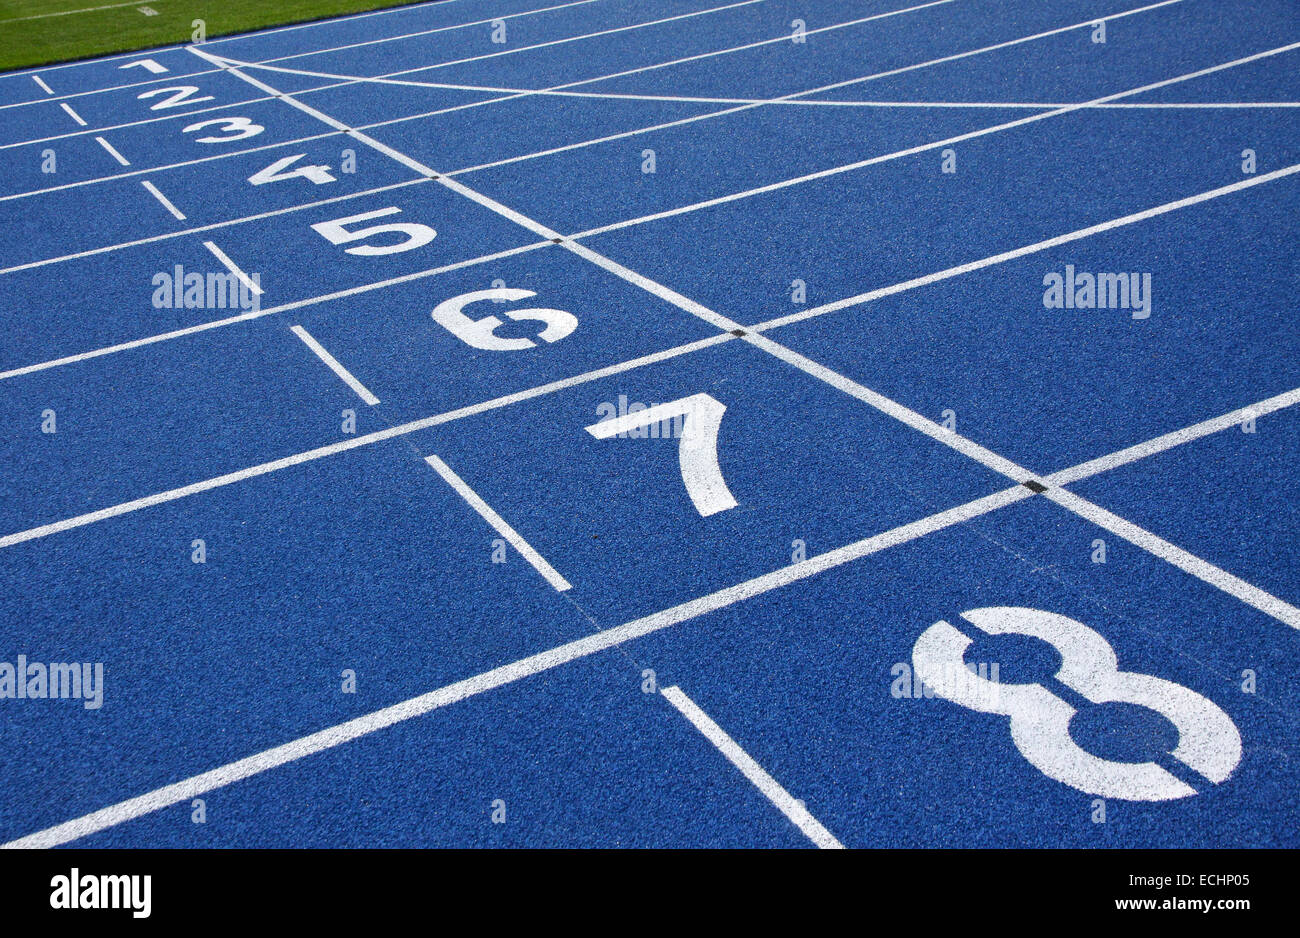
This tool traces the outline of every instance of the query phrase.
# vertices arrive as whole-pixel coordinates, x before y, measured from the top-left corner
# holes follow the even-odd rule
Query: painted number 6
[[[460,295],[440,303],[432,312],[432,318],[462,341],[474,348],[490,351],[518,351],[536,347],[537,342],[529,338],[507,338],[496,336],[495,332],[504,322],[495,315],[474,319],[464,313],[463,308],[472,303],[488,300],[503,302],[530,298],[536,295],[534,291],[506,288],[495,288]],[[504,311],[506,316],[515,321],[537,321],[545,326],[536,338],[548,343],[557,342],[572,334],[578,324],[577,318],[567,311],[547,308],[524,308]]]
[[[1197,791],[1154,762],[1126,763],[1099,758],[1075,744],[1068,731],[1076,709],[1041,684],[997,684],[966,671],[963,656],[972,639],[943,620],[932,625],[918,638],[913,651],[914,675],[941,697],[973,710],[1009,716],[1012,741],[1029,762],[1053,779],[1090,794],[1133,801],[1163,801],[1195,795]],[[1062,615],[1021,607],[989,607],[962,612],[962,618],[989,635],[1018,634],[1038,638],[1051,644],[1061,655],[1062,665],[1055,678],[1093,703],[1120,702],[1146,707],[1163,715],[1177,727],[1180,741],[1170,756],[1215,784],[1228,780],[1243,754],[1240,735],[1232,719],[1209,699],[1183,686],[1157,677],[1119,670],[1115,652],[1103,636],[1078,621]]]

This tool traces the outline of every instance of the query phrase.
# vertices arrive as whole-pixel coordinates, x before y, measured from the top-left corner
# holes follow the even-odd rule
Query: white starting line
[[[370,391],[312,336],[300,325],[292,325],[291,330],[342,380],[368,405],[373,406],[380,403],[379,399]]]
[[[843,849],[843,844],[810,813],[802,802],[796,799],[749,755],[746,751],[676,685],[662,689],[661,694],[694,726],[776,807],[817,846],[824,849]]]
[[[562,592],[571,589],[571,584],[532,546],[438,456],[432,455],[425,458],[427,463],[482,517],[522,556],[526,559],[555,590]]]

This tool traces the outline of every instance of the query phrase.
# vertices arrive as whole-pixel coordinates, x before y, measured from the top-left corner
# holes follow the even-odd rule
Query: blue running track
[[[25,846],[1300,847],[1300,253],[1300,9],[1290,0],[662,0],[452,0],[0,76],[0,843]]]

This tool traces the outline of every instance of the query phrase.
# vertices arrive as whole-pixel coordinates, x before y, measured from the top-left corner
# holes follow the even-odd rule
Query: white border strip
[[[1215,189],[1209,190],[994,255],[898,283],[845,298],[795,313],[770,319],[749,327],[752,331],[761,332],[796,323],[952,278],[1145,220],[1233,193],[1300,173],[1300,164],[1293,164],[1272,172],[1250,177]],[[581,234],[572,237],[585,237]]]
[[[1122,518],[1086,499],[1060,488],[1049,488],[1044,494],[1048,499],[1100,527],[1128,541],[1189,574],[1213,586],[1294,629],[1300,629],[1300,609],[1280,599],[1199,557]]]

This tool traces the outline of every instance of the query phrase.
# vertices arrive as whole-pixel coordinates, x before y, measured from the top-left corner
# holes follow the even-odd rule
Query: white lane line
[[[48,94],[53,95],[54,92],[47,83],[43,80],[39,74],[33,74],[31,77],[38,86]]]
[[[426,462],[482,517],[556,590],[562,592],[570,589],[571,585],[556,569],[438,456],[431,455],[426,458]]]
[[[1091,100],[1009,121],[931,142],[761,186],[598,227],[583,232],[576,237],[588,237],[685,214],[827,178],[914,155],[1053,118],[1128,96],[1153,90],[1200,77],[1300,48],[1300,41],[1220,64]]]
[[[129,248],[273,217],[414,185],[429,183],[429,179],[422,177],[397,183],[251,215],[148,237],[27,263],[0,269],[0,275],[12,273]]]
[[[186,220],[186,216],[176,208],[174,204],[162,194],[162,192],[148,180],[144,180],[140,183],[151,194],[177,219],[182,221]]]
[[[1017,486],[919,520],[667,609],[544,651],[314,733],[3,844],[3,848],[51,848],[99,832],[256,775],[330,749],[385,728],[626,643],[951,526],[956,525],[1032,496],[1030,490]]]
[[[1004,252],[908,280],[765,321],[749,327],[752,331],[763,332],[803,321],[942,281],[1145,220],[1300,173],[1300,164],[1294,164],[1272,172],[1250,177],[1215,189],[1209,190]],[[571,237],[586,237],[585,232]]]
[[[284,304],[250,311],[222,319],[200,323],[168,332],[157,334],[55,359],[23,366],[0,372],[0,381],[36,372],[80,362],[251,320],[386,288],[395,285],[414,281],[551,246],[552,241],[545,240],[442,266]]]
[[[408,40],[438,33],[491,24],[499,20],[507,20],[535,15],[603,1],[604,0],[573,0],[571,2],[530,10],[500,15],[471,22],[433,28],[404,34],[362,41],[320,50],[312,50],[259,61],[276,62],[342,51],[384,43]]]
[[[736,0],[731,3],[653,20],[636,23],[530,45],[518,46],[495,52],[448,61],[403,71],[395,74],[404,74],[454,66],[557,46],[666,24],[762,3],[768,0]],[[951,2],[951,0],[938,0],[938,2]]]
[[[744,339],[795,367],[848,394],[996,472],[1021,482],[1034,481],[1046,487],[1045,496],[1058,505],[1142,548],[1188,573],[1294,628],[1300,628],[1300,610],[1212,564],[1083,498],[1039,479],[1037,475],[956,432],[950,431],[907,407],[764,337],[749,332]]]
[[[131,165],[127,159],[102,136],[96,136],[94,139],[117,161],[123,166],[127,166]]]
[[[1062,486],[1079,481],[1229,428],[1241,426],[1244,422],[1300,403],[1300,387],[1196,424],[1049,475],[1043,481],[1049,485]]]
[[[1215,189],[982,259],[746,327],[749,331],[762,332],[827,314],[954,277],[1192,205],[1300,172],[1300,163],[1273,172],[1253,177]],[[547,240],[457,263],[337,292],[251,312],[68,356],[0,372],[0,380],[87,360],[242,322],[419,279],[545,247],[552,239],[550,233],[543,235]],[[267,217],[352,197],[344,196],[323,201],[107,247],[0,270],[4,274],[83,257]],[[363,195],[431,180],[433,176],[423,175],[418,179],[355,194]],[[584,235],[569,235],[564,243],[574,250],[574,240]],[[677,294],[674,303],[691,302]],[[695,305],[697,315],[705,308]],[[715,322],[720,328],[727,323]]]
[[[511,405],[636,369],[730,341],[734,337],[724,333],[644,356],[482,402],[259,464],[204,480],[0,537],[0,549],[5,548],[212,490],[358,448],[372,445],[471,416]]]
[[[1292,628],[1300,629],[1300,609],[1280,599],[1209,562],[1120,517],[1092,502],[1061,488],[1049,488],[1043,495],[1057,504],[1247,604]]]
[[[88,126],[86,121],[69,105],[65,102],[61,102],[60,107],[81,126]]]
[[[373,406],[380,403],[379,399],[371,392],[335,358],[312,336],[300,325],[293,325],[291,330],[342,380],[368,405]]]
[[[229,73],[280,97],[286,103],[338,129],[421,174],[430,176],[446,187],[543,237],[558,237],[565,248],[633,284],[724,330],[744,328],[731,320],[589,248],[566,239],[535,220],[434,171],[426,165],[259,81],[227,65]],[[968,439],[925,418],[915,412],[764,337],[751,332],[744,335],[746,341],[849,394],[996,471],[1019,482],[1036,479],[1035,474]],[[1179,562],[1179,567],[1222,589],[1226,583],[1232,596],[1243,595],[1224,572],[1200,559],[1194,564]],[[1277,49],[1202,70],[1191,75],[1206,74],[1276,54]],[[1293,608],[1271,597],[1272,605],[1251,604],[1263,611]],[[1150,84],[1139,90],[1161,87],[1190,76]],[[1142,546],[1155,543],[1154,536],[1142,531],[1146,539],[1132,541]],[[1108,100],[1137,92],[1132,90],[1098,100]],[[191,46],[190,51],[208,59],[208,55]],[[1257,595],[1263,592],[1249,586]]]
[[[891,417],[909,427],[955,450],[995,472],[1020,483],[1037,479],[1035,473],[969,439],[921,415],[909,408],[764,336],[748,332],[744,337],[746,341],[790,365]]]
[[[573,88],[719,55],[724,55],[773,42],[789,42],[789,35],[775,39],[727,48],[537,90],[441,84],[404,80],[394,80],[394,76],[414,73],[422,69],[411,69],[368,78],[270,66],[264,62],[252,63],[227,60],[231,65],[337,80],[342,84],[368,82],[506,93],[507,97],[458,105],[433,112],[365,125],[358,128],[364,130],[399,122],[536,95],[553,95],[587,97],[624,97],[651,100],[706,102],[710,100],[661,95],[613,95],[572,91]],[[740,103],[744,105],[588,141],[561,149],[572,149],[697,121],[729,115],[767,104],[799,104],[835,106],[840,102],[799,100],[806,96],[985,53],[1075,30],[1093,27],[1099,18],[1094,19],[912,65],[813,88],[770,99],[717,99],[718,103]],[[1114,20],[1177,3],[1183,0],[1160,0],[1160,2],[1103,17],[1099,20]],[[820,32],[922,9],[929,4],[812,30]],[[551,154],[549,150],[487,165],[494,165]],[[466,172],[487,167],[479,166],[456,172]],[[1080,107],[1093,105],[1080,101]],[[302,94],[320,89],[306,89]]]
[[[633,74],[695,59],[701,56],[695,56],[682,60],[673,60],[668,63],[661,63],[616,73],[608,74],[538,90],[525,90],[509,93],[499,98],[452,106],[412,115],[361,125],[356,130],[365,130],[428,118],[469,108],[508,101],[539,94],[559,93],[563,90]],[[657,130],[681,124],[730,114],[771,103],[783,102],[814,94],[858,81],[865,81],[896,73],[892,71],[865,76],[845,82],[809,89],[767,101],[746,104],[740,107],[726,109],[686,119],[648,127],[609,137],[604,137],[584,142],[582,146],[593,145],[611,140]],[[291,140],[278,143],[231,151],[182,162],[152,167],[138,172],[155,172],[193,165],[204,162],[235,157],[264,150],[293,145],[329,137],[335,134],[325,133]],[[295,93],[300,95],[363,82],[380,82],[390,76],[378,76],[374,78],[358,78],[354,76],[330,76],[326,73],[315,72],[293,69],[283,69],[266,66],[268,70],[309,76],[338,77],[341,81],[316,88],[306,89]],[[131,174],[117,174],[117,175],[87,180],[25,192],[0,196],[0,201],[24,198],[69,188],[92,185],[119,179]],[[1090,26],[1098,20],[1094,19],[1082,24],[1077,24],[1011,41],[1006,43],[962,53],[958,57],[977,54],[1020,42],[1025,42],[1062,32]],[[240,67],[263,67],[256,63],[246,63],[214,56],[204,55],[206,61],[222,64],[220,68],[194,74],[210,74],[222,71],[226,63]],[[414,81],[408,82],[390,82],[394,84],[406,84],[425,87],[450,88],[461,90],[492,90],[482,86],[448,85]],[[1118,13],[1102,19],[1115,19],[1184,0],[1163,0],[1156,5]],[[942,59],[907,67],[905,70],[924,67],[948,60]],[[199,113],[209,110],[218,110],[236,105],[222,105],[186,113]],[[705,56],[725,54],[735,49],[726,49],[701,55]],[[548,155],[550,150],[537,154],[525,155],[522,159]],[[56,138],[43,138],[43,140],[27,141],[14,145],[26,145]],[[481,166],[458,171],[463,172],[485,168]],[[171,115],[163,120],[186,115]],[[1,108],[18,105],[0,105]],[[395,72],[390,74],[399,75],[405,72]],[[1085,102],[1078,107],[1090,106]],[[155,82],[142,82],[141,84],[150,84]],[[204,45],[212,45],[211,40]]]
[[[240,268],[214,243],[210,241],[203,241],[204,246],[233,274],[250,290],[259,296],[264,292],[260,285]]]
[[[819,88],[817,92],[831,91],[865,82],[947,63],[1012,47],[1041,39],[1095,26],[1099,22],[1116,20],[1162,8],[1183,0],[1161,0],[1155,3],[1100,17],[1022,37],[893,69],[863,78],[849,79]]]
[[[843,844],[820,823],[813,815],[764,769],[681,689],[676,685],[662,689],[661,693],[685,718],[783,814],[818,847],[824,849],[843,849]]]
[[[1053,102],[943,101],[826,100],[818,101],[799,100],[779,102],[784,104],[813,105],[840,107],[961,109],[966,108],[1001,109],[1028,109],[1045,110],[1062,108],[1071,106],[1071,102]],[[1092,105],[1080,101],[1087,109],[1107,110],[1146,109],[1190,110],[1201,109],[1283,109],[1300,107],[1300,102],[1262,101],[1258,102],[1115,102]]]

